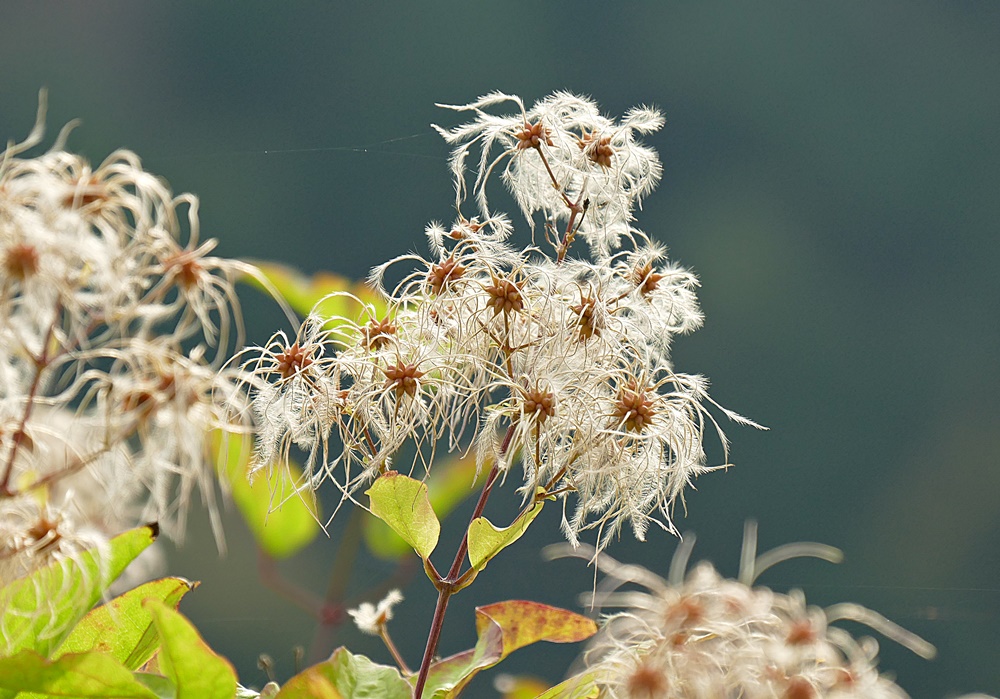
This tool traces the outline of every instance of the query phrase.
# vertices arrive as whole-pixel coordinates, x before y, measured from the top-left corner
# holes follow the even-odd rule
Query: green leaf
[[[537,695],[534,699],[596,699],[599,694],[599,688],[596,683],[598,674],[594,671],[589,671],[569,678],[563,682]]]
[[[542,640],[559,643],[577,642],[588,638],[596,632],[597,627],[593,620],[563,609],[528,601],[513,600],[476,608],[477,643],[474,648],[442,660],[432,665],[426,686],[432,690],[432,696],[447,699],[456,696],[478,672],[497,664],[513,651]]]
[[[396,668],[376,664],[364,656],[352,654],[344,648],[338,648],[329,659],[305,670],[289,680],[276,695],[275,699],[412,699],[412,689],[409,683],[403,679]]]
[[[310,278],[290,267],[271,262],[261,262],[256,265],[267,279],[284,297],[295,311],[304,316],[314,312],[325,318],[338,317],[355,318],[363,313],[362,303],[371,306],[380,317],[386,313],[385,301],[366,284],[351,281],[344,277],[327,272],[318,272]],[[259,280],[251,279],[258,288],[264,287]]]
[[[251,453],[250,444],[241,435],[216,433],[213,438],[219,448],[225,448],[226,458],[223,471],[231,487],[233,499],[260,547],[272,557],[278,559],[290,557],[312,542],[320,530],[315,500],[306,500],[294,485],[302,480],[301,470],[293,463],[263,470],[250,482],[247,475]]]
[[[58,654],[92,651],[106,652],[130,670],[137,670],[151,658],[159,646],[159,639],[150,614],[143,604],[146,599],[157,599],[176,609],[184,595],[197,585],[181,578],[165,578],[146,583],[89,612],[76,626],[58,650]]]
[[[13,655],[27,648],[47,657],[59,646],[79,620],[95,605],[111,584],[137,556],[155,540],[159,528],[153,524],[125,532],[98,549],[92,549],[40,568],[27,577],[16,580],[0,589],[0,628],[4,629],[0,641],[0,655]]]
[[[519,515],[510,526],[500,529],[496,527],[484,517],[477,518],[471,522],[468,531],[468,554],[472,567],[478,571],[484,569],[489,561],[501,551],[521,537],[540,512],[545,500],[537,500],[532,507]]]
[[[133,677],[131,672],[112,657],[104,653],[96,652],[66,654],[55,660],[49,660],[33,651],[25,650],[12,657],[0,658],[0,688],[7,690],[7,697],[19,692],[27,693],[17,695],[19,699],[35,696],[53,696],[77,698],[98,697],[112,697],[116,699],[157,699],[157,695]]]
[[[387,524],[425,560],[430,556],[436,546],[440,532],[440,524],[428,498],[428,486],[424,483],[390,470],[377,479],[366,493],[370,499],[370,510],[374,515]]]
[[[454,454],[436,463],[425,481],[428,487],[428,497],[434,511],[441,520],[445,519],[461,502],[475,492],[476,485],[485,479],[487,468],[478,475],[474,457]],[[384,559],[395,560],[409,553],[411,549],[410,545],[381,520],[376,518],[365,518],[364,529],[366,545],[373,554]]]
[[[144,604],[152,619],[161,640],[158,656],[160,667],[166,676],[176,686],[176,699],[233,699],[237,684],[235,672],[227,660],[215,654],[204,641],[193,626],[184,616],[157,599],[148,599]]]

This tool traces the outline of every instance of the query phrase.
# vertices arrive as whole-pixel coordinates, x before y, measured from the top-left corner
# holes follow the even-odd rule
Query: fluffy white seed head
[[[320,318],[307,321],[292,343],[281,334],[243,367],[254,375],[253,400],[258,418],[258,462],[285,457],[292,445],[306,450],[313,484],[330,477],[346,496],[406,456],[411,470],[431,468],[438,444],[460,449],[471,443],[480,466],[495,464],[508,475],[520,461],[525,502],[535,497],[539,488],[564,499],[563,530],[572,542],[587,530],[595,530],[601,548],[627,524],[641,540],[651,523],[672,531],[672,509],[695,477],[726,464],[708,465],[702,444],[706,428],[717,430],[704,377],[676,372],[669,357],[673,337],[701,327],[695,275],[667,259],[666,250],[632,225],[633,213],[660,179],[658,155],[637,139],[663,125],[659,111],[640,106],[620,120],[605,117],[591,99],[559,91],[528,108],[519,97],[495,92],[452,110],[473,115],[471,122],[439,131],[452,146],[458,215],[449,227],[437,222],[427,226],[430,255],[403,254],[376,267],[368,278],[385,308],[354,304],[364,310],[355,318]],[[533,228],[542,223],[545,241],[521,249],[513,244],[509,217],[488,208],[488,182],[498,175],[506,184]],[[310,328],[324,328],[323,358],[288,376],[275,368],[293,348],[316,347]],[[467,162],[476,153],[472,191],[479,207],[476,217],[464,214]],[[588,243],[579,256],[573,242],[580,237]],[[512,114],[494,114],[506,104]]]

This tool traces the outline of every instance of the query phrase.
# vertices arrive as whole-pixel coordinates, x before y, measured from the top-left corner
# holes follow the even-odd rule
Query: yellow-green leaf
[[[176,689],[176,699],[233,699],[237,685],[236,674],[229,662],[212,651],[189,621],[182,615],[159,600],[149,599],[144,603],[151,616],[160,638],[159,665],[166,677],[173,682]]]
[[[277,694],[275,699],[412,699],[412,689],[396,668],[375,664],[365,656],[352,654],[343,648],[338,648],[329,659],[305,670],[288,681]]]
[[[502,699],[534,699],[541,693],[549,689],[552,684],[536,677],[520,675],[505,675],[502,680],[497,677],[496,687],[502,694]]]
[[[0,655],[12,655],[29,648],[48,658],[79,620],[95,605],[111,584],[138,555],[154,541],[159,528],[154,524],[127,531],[98,549],[91,549],[40,568],[27,577],[16,580],[0,589],[0,628],[4,629],[0,641]]]
[[[25,650],[12,657],[0,658],[0,687],[9,693],[23,692],[30,696],[50,696],[80,698],[157,699],[157,695],[134,678],[130,671],[109,655],[99,652],[63,655],[56,660],[49,660],[33,651]]]
[[[569,678],[563,682],[537,695],[534,699],[596,699],[600,693],[596,682],[597,676],[594,671],[588,671]]]
[[[247,476],[251,451],[248,441],[238,434],[228,434],[223,437],[216,431],[214,439],[219,448],[225,448],[226,459],[223,468],[231,487],[233,499],[260,547],[272,557],[280,559],[290,557],[312,542],[320,530],[316,505],[311,492],[303,493],[294,486],[302,479],[301,470],[293,463],[263,470],[250,482]]]
[[[378,478],[366,492],[370,499],[369,507],[373,514],[387,524],[424,559],[428,558],[436,546],[440,532],[440,524],[428,498],[428,488],[426,484],[394,471],[389,471]]]
[[[362,314],[362,304],[371,306],[380,318],[386,311],[385,301],[366,284],[351,281],[344,277],[327,272],[318,272],[309,278],[291,267],[271,262],[263,262],[256,264],[266,278],[282,295],[296,312],[304,316],[314,312],[325,318],[338,317],[354,318]],[[260,280],[252,279],[256,286],[261,287]]]
[[[129,591],[88,613],[76,626],[58,649],[58,654],[98,651],[105,652],[130,670],[137,670],[152,657],[159,645],[159,640],[150,614],[143,604],[146,599],[158,599],[176,609],[184,595],[197,585],[181,578],[165,578],[146,583]]]
[[[486,476],[485,470],[477,476],[475,457],[454,454],[436,462],[425,482],[428,487],[428,498],[435,513],[443,521],[463,500],[475,492],[475,488]],[[406,542],[381,520],[374,518],[366,518],[364,525],[365,541],[370,551],[378,557],[394,560],[406,555],[412,549]]]
[[[542,509],[545,500],[537,500],[531,508],[520,514],[510,526],[501,529],[496,527],[484,517],[477,518],[471,522],[468,531],[468,554],[472,567],[477,570],[481,570],[485,568],[488,562],[502,550],[513,543],[522,536],[532,522]]]

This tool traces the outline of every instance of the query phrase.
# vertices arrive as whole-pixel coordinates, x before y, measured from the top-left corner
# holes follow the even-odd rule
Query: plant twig
[[[438,596],[432,621],[414,692],[415,699],[421,698],[430,668],[431,662],[436,653],[442,630],[444,618],[450,597],[459,589],[460,573],[463,562],[468,550],[468,526],[447,576],[437,582]],[[470,518],[470,523],[482,515],[489,497],[500,473],[499,460],[497,458],[488,476],[473,513]],[[509,449],[515,429],[512,424],[507,430],[500,449],[501,457]]]

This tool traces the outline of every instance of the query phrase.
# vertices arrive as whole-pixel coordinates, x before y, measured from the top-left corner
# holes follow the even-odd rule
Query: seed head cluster
[[[702,444],[706,428],[718,429],[710,413],[706,378],[675,371],[670,360],[671,338],[701,327],[694,274],[666,259],[666,250],[634,225],[633,213],[661,177],[658,155],[637,139],[661,127],[664,118],[653,108],[636,108],[618,122],[602,116],[593,101],[565,93],[552,94],[527,111],[518,97],[494,93],[452,110],[473,115],[467,124],[439,131],[454,148],[450,163],[455,182],[457,217],[450,226],[433,223],[426,228],[431,255],[404,254],[374,268],[369,279],[385,303],[354,318],[309,317],[292,338],[280,332],[246,361],[258,424],[257,464],[262,468],[286,456],[294,445],[307,451],[311,487],[332,478],[346,495],[408,454],[429,469],[439,443],[454,449],[471,443],[480,466],[496,464],[507,475],[518,462],[523,466],[523,494],[529,499],[541,488],[564,499],[564,531],[573,542],[584,529],[596,528],[601,546],[627,522],[641,539],[651,521],[671,530],[671,509],[692,479],[709,470]],[[505,183],[526,216],[538,244],[515,247],[511,219],[489,208],[488,185],[495,174]],[[469,157],[477,163],[472,178],[476,214],[465,214]],[[504,103],[515,107],[513,115],[495,115],[488,110]],[[750,422],[719,408],[729,418]]]
[[[211,255],[215,242],[200,240],[197,199],[188,194],[174,196],[164,182],[144,170],[136,154],[121,149],[96,167],[64,148],[70,129],[66,127],[49,150],[31,158],[22,155],[42,142],[44,94],[36,126],[24,142],[10,145],[0,155],[0,583],[8,582],[54,560],[66,560],[137,523],[157,520],[168,535],[181,536],[187,507],[196,489],[211,505],[217,485],[210,435],[213,430],[249,430],[249,422],[239,416],[238,370],[219,370],[221,353],[242,330],[234,284],[237,277],[253,271],[247,265]],[[304,357],[293,354],[287,358],[288,372],[308,365]]]
[[[600,633],[592,639],[585,652],[583,677],[591,677],[606,699],[661,699],[737,697],[748,699],[907,699],[907,695],[892,679],[878,670],[878,644],[871,637],[856,638],[833,623],[842,620],[862,623],[930,659],[936,652],[930,644],[872,611],[855,604],[840,604],[824,609],[808,605],[800,590],[782,594],[753,584],[758,574],[780,560],[807,555],[833,561],[840,560],[839,550],[816,544],[794,543],[757,557],[744,555],[744,567],[738,579],[725,579],[706,561],[684,573],[693,536],[681,546],[667,581],[643,567],[619,563],[602,553],[597,564],[607,575],[594,592],[596,607],[623,610],[605,617]]]

